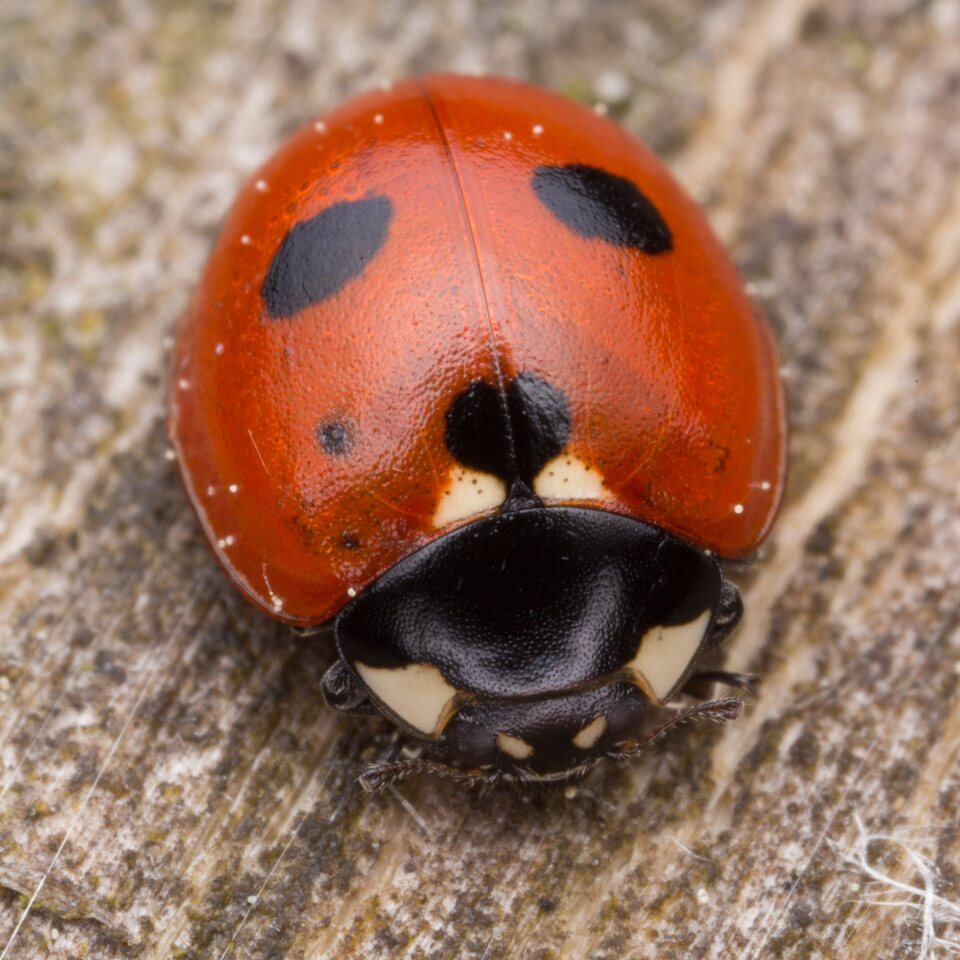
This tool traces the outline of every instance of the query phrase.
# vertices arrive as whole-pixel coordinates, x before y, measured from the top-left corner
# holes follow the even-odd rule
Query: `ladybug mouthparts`
[[[667,704],[685,690],[700,656],[723,638],[739,616],[739,599],[714,557],[648,524],[600,509],[540,506],[499,514],[448,533],[398,563],[341,611],[334,624],[341,661],[326,686],[327,701],[341,708],[357,708],[365,698],[444,762],[536,779],[561,779],[578,773],[598,756],[617,752],[641,735],[653,708]]]

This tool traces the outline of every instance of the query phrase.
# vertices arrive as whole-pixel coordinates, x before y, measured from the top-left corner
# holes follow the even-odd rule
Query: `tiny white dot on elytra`
[[[216,344],[215,348],[215,352],[218,356],[224,354],[224,344],[221,342]]]
[[[347,595],[352,598],[356,597],[357,593],[356,589],[352,586],[347,588]]]
[[[513,136],[512,132],[509,131],[505,131],[503,135],[505,140],[508,141],[512,140]]]
[[[771,483],[768,481],[763,481],[760,486],[762,490],[767,491],[771,490]]]
[[[175,459],[175,452],[171,448],[167,448],[164,453],[164,457],[166,461],[171,461]]]
[[[250,245],[252,242],[250,235],[243,234],[240,239],[240,243],[243,245]]]
[[[543,132],[544,129],[542,125],[537,124],[532,127],[532,132],[534,136],[540,136]]]
[[[260,192],[264,192],[268,189],[268,185],[266,181],[262,179],[258,179],[255,183],[255,189]]]
[[[319,133],[325,133],[327,130],[327,126],[325,122],[321,120],[316,122],[314,126],[315,131]]]
[[[190,384],[188,380],[184,378],[180,378],[178,382],[179,389],[184,390],[188,389]]]
[[[206,492],[208,496],[212,496],[215,494],[216,490],[217,489],[213,486],[211,485],[206,488]]]
[[[373,119],[375,124],[379,125],[383,123],[384,119],[383,114],[377,113]]]
[[[218,540],[218,546],[222,549],[233,545],[235,541],[234,537],[231,534],[226,537],[222,538]]]
[[[272,605],[274,609],[278,611],[282,609],[284,605],[284,601],[280,598],[275,596],[272,599]]]
[[[239,488],[237,484],[230,484],[228,487],[228,491],[233,494],[237,493]]]
[[[733,506],[733,512],[738,515],[744,513],[744,506],[738,503]]]

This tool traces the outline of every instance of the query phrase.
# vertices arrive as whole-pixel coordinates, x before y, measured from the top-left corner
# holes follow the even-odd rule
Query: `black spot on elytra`
[[[473,469],[503,477],[511,473],[512,459],[502,398],[497,388],[483,380],[473,382],[453,400],[446,414],[446,429],[445,436],[447,447],[458,462]]]
[[[562,391],[534,374],[525,372],[518,375],[507,388],[505,397],[492,385],[483,380],[473,381],[451,404],[446,415],[446,443],[455,459],[467,467],[496,475],[511,484],[518,479],[531,488],[535,477],[546,463],[561,452],[570,437],[571,419],[566,398]]]
[[[649,254],[660,254],[671,250],[673,246],[672,234],[656,207],[632,181],[597,168],[581,164],[562,166],[542,166],[537,168],[532,177],[532,187],[539,200],[564,224],[579,235],[589,238],[600,238],[613,245],[634,248]]]
[[[392,201],[384,196],[375,196],[351,202],[338,202],[310,219],[294,225],[283,239],[272,260],[261,288],[261,294],[271,317],[277,319],[288,318],[309,306],[319,303],[335,295],[352,279],[358,276],[384,245],[393,211]]]
[[[359,549],[361,543],[359,534],[353,531],[344,531],[341,537],[341,542],[343,547],[350,550],[354,550]]]
[[[326,453],[336,456],[343,455],[349,452],[353,446],[353,439],[348,429],[342,422],[337,421],[323,422],[318,426],[316,432],[317,438],[322,448]]]
[[[569,439],[571,428],[571,418],[566,398],[562,391],[532,373],[520,373],[507,390],[507,401],[511,422],[515,450],[517,474],[529,487],[544,465],[560,453]]]

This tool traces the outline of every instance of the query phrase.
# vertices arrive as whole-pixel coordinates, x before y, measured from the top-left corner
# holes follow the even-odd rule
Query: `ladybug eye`
[[[670,251],[673,246],[672,233],[655,206],[633,182],[598,168],[580,164],[562,166],[542,166],[537,168],[532,177],[532,187],[539,200],[568,228],[585,238],[600,238],[613,245],[634,248],[648,254],[660,254]]]

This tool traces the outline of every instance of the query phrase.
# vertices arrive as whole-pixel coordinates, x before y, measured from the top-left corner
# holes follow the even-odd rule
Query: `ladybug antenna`
[[[740,717],[743,710],[743,699],[736,697],[729,697],[698,704],[680,711],[642,738],[629,740],[606,752],[605,757],[616,760],[624,760],[634,757],[643,752],[651,745],[661,739],[676,726],[699,720],[710,720],[716,722],[728,722]]]

